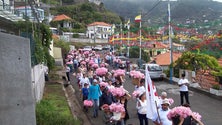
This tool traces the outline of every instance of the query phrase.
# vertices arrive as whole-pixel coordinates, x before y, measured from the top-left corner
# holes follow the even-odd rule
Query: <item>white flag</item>
[[[146,91],[147,107],[147,118],[152,119],[153,117],[157,112],[156,104],[154,104],[158,101],[158,97],[156,89],[150,77],[148,69],[148,65],[146,65],[145,72],[145,87]]]

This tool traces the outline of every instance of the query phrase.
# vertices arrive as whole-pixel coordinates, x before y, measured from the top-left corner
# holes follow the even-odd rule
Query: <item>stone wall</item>
[[[197,83],[200,83],[198,84],[202,87],[201,88],[208,90],[213,86],[211,85],[218,84],[220,83],[218,82],[217,82],[215,77],[211,75],[207,72],[206,73],[202,73],[200,70],[198,73],[197,71],[196,78],[195,79]]]

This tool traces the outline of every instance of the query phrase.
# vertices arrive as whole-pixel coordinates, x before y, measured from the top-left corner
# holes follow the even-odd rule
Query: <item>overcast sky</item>
[[[222,2],[222,0],[213,0],[215,1]]]

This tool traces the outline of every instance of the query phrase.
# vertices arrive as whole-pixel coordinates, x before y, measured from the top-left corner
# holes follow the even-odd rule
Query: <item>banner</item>
[[[152,119],[153,117],[157,112],[157,108],[155,103],[159,102],[158,101],[158,97],[157,93],[156,88],[152,82],[151,78],[150,77],[148,69],[148,65],[146,65],[145,72],[145,88],[146,92],[147,106],[147,118]]]

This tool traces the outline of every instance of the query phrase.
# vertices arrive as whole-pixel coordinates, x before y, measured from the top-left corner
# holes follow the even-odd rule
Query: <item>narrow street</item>
[[[199,112],[202,117],[202,121],[203,121],[205,125],[221,125],[222,121],[221,117],[222,107],[221,109],[222,101],[221,99],[220,101],[202,94],[198,93],[194,91],[190,91],[190,99],[191,107],[192,111]],[[172,108],[179,105],[180,100],[179,93],[179,88],[178,86],[169,84],[163,81],[154,81],[155,84],[159,93],[163,92],[161,91],[165,91],[168,93],[168,97],[173,98],[174,100],[174,104],[170,107]],[[128,110],[130,118],[129,120],[128,120],[126,125],[138,125],[139,121],[137,117],[136,104],[136,100],[133,98],[131,98],[128,103]],[[103,119],[103,112],[99,110],[99,117],[97,118],[93,118],[92,116],[92,112],[91,110],[86,114],[89,119],[92,125],[102,125],[104,124]],[[124,85],[124,88],[128,90],[131,94],[134,90],[134,86],[132,85],[131,78],[129,78],[127,74],[126,77],[126,81]],[[71,83],[76,91],[76,97],[80,97],[80,92],[78,86],[74,77],[71,78]],[[81,105],[83,103],[82,102],[81,98],[77,98],[80,102]],[[149,120],[149,125],[153,125],[152,121]]]

